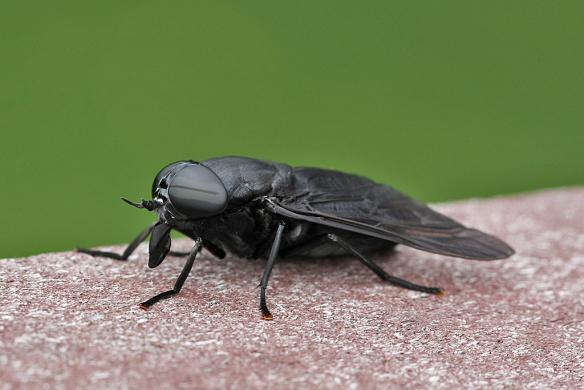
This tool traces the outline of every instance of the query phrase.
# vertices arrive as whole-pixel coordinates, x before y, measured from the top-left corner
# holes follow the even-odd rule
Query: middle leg
[[[279,251],[279,247],[281,242],[282,234],[285,226],[284,222],[281,221],[278,226],[275,236],[264,271],[262,277],[260,285],[261,289],[260,298],[260,309],[262,312],[262,319],[267,320],[272,320],[273,317],[268,308],[266,302],[266,290],[268,283],[269,278],[271,274],[275,261]]]

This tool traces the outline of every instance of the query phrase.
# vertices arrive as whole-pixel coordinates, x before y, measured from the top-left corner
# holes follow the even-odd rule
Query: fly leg
[[[212,255],[220,259],[224,259],[226,255],[225,251],[216,245],[206,240],[202,240],[202,244],[203,248],[210,252]],[[185,257],[187,256],[191,253],[189,252],[170,251],[169,253],[171,256],[180,257]]]
[[[169,255],[171,256],[178,257],[185,257],[189,255],[191,253],[189,252],[171,251],[169,251]]]
[[[264,271],[262,276],[260,285],[261,289],[260,298],[260,309],[262,313],[262,319],[267,320],[272,320],[273,317],[268,308],[266,302],[266,290],[268,282],[270,276],[278,253],[283,231],[285,226],[284,222],[280,222],[277,229],[275,236]]]
[[[97,256],[115,259],[118,260],[127,260],[129,256],[133,253],[140,243],[146,239],[149,234],[150,234],[156,223],[154,223],[146,228],[129,244],[121,255],[117,253],[112,252],[92,250],[90,249],[77,248],[76,251],[82,253],[88,254],[92,256]]]
[[[366,257],[354,248],[347,242],[343,239],[335,234],[330,233],[326,235],[330,240],[336,243],[348,252],[349,252],[356,256],[364,264],[380,277],[383,280],[393,285],[411,290],[423,292],[438,295],[443,295],[442,291],[438,288],[418,285],[408,281],[388,274],[374,262]]]
[[[160,293],[144,302],[140,303],[140,308],[147,309],[159,301],[170,297],[179,293],[191,270],[195,260],[197,253],[201,250],[202,246],[202,239],[197,239],[193,247],[177,280],[173,289]]]

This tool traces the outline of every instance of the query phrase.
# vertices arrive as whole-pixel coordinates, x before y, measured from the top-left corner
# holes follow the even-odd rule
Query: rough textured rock
[[[268,293],[275,321],[260,321],[257,286],[263,263],[238,259],[215,260],[205,254],[196,263],[182,293],[143,312],[136,304],[156,293],[172,287],[184,260],[171,257],[155,270],[147,269],[145,245],[126,263],[69,252],[45,254],[22,259],[0,259],[0,380],[2,387],[51,388],[92,388],[265,387],[295,388],[305,384],[320,387],[454,386],[503,387],[511,385],[542,388],[583,387],[584,371],[584,189],[578,188],[483,200],[473,200],[436,206],[442,211],[466,223],[502,237],[518,250],[514,257],[505,261],[481,262],[448,258],[401,247],[394,252],[376,256],[382,266],[396,275],[421,283],[443,287],[447,295],[440,298],[383,285],[371,272],[354,259],[280,261],[275,268]],[[189,241],[179,240],[178,249],[188,250]]]

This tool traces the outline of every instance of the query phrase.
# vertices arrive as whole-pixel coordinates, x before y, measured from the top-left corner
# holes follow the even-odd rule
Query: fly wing
[[[399,243],[422,250],[454,257],[483,260],[499,259],[511,256],[514,252],[512,248],[498,238],[475,229],[468,228],[452,219],[441,214],[386,185],[382,185],[365,178],[334,171],[311,168],[297,168],[295,172],[295,180],[287,195],[270,201],[270,206],[273,212],[290,217]]]

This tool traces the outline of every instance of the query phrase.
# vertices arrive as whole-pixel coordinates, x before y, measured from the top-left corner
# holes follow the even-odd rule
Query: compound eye
[[[225,210],[227,203],[227,192],[223,184],[216,174],[208,168],[199,164],[187,164],[176,173],[168,184],[168,194],[171,202],[176,209],[182,214],[192,218],[200,218],[207,217],[219,214]]]
[[[186,163],[185,161],[178,161],[167,165],[163,168],[161,170],[156,176],[152,185],[152,197],[154,198],[159,187],[162,188],[167,188],[162,186],[163,178],[164,178],[180,167]]]

